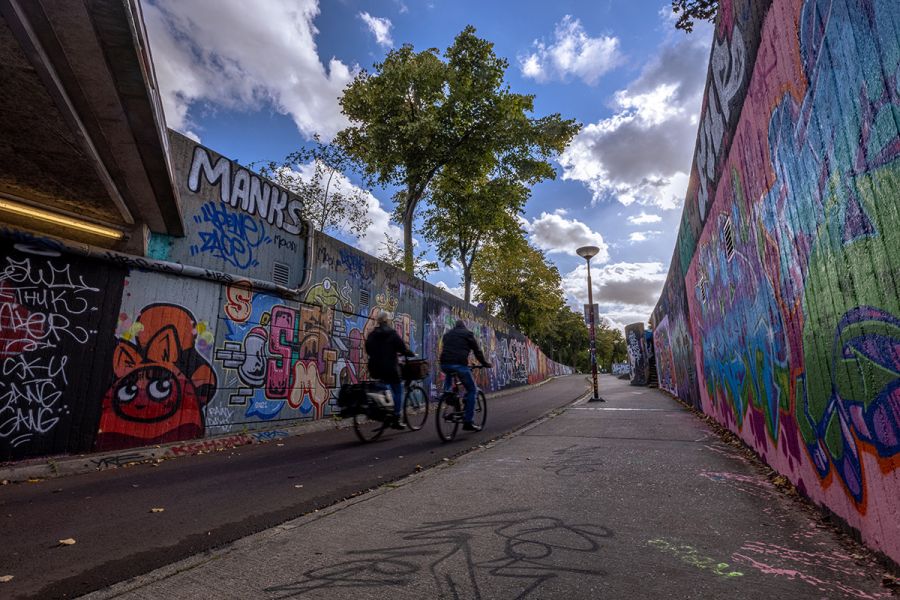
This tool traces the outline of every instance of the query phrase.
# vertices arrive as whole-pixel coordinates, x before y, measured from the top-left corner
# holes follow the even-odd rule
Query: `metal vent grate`
[[[698,281],[696,285],[698,292],[699,298],[703,304],[707,304],[708,298],[707,281],[705,276],[701,276]]]
[[[368,307],[370,302],[370,294],[368,290],[360,290],[360,307]]]
[[[279,285],[287,287],[290,281],[290,268],[287,264],[275,261],[273,268],[273,282]]]
[[[731,260],[735,253],[735,249],[733,225],[730,216],[725,221],[723,227],[723,236],[725,247],[727,260]]]

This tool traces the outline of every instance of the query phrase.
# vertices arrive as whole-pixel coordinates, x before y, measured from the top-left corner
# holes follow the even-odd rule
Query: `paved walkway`
[[[700,420],[659,391],[632,387],[609,376],[600,381],[605,404],[579,403],[517,435],[375,491],[94,594],[90,598],[457,598],[615,598],[701,598],[758,599],[889,598],[891,594],[881,586],[882,568],[819,521],[815,513],[780,492],[733,448],[723,442]]]

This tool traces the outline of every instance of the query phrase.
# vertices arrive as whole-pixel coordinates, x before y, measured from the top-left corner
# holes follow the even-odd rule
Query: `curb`
[[[117,451],[27,459],[11,464],[0,465],[0,483],[4,484],[47,479],[151,462],[157,463],[178,457],[216,452],[245,445],[266,443],[289,437],[322,431],[352,428],[352,419],[324,418],[316,421],[305,421],[285,427],[249,430],[151,446],[126,449]],[[534,384],[528,384],[485,394],[489,398],[497,398],[533,389],[554,380],[556,376]]]

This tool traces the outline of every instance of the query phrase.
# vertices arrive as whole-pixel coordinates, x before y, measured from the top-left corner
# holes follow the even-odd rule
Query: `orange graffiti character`
[[[104,397],[100,424],[95,445],[98,450],[104,450],[175,441],[200,437],[204,434],[203,408],[216,390],[216,376],[208,361],[194,349],[196,323],[190,313],[181,307],[157,303],[144,308],[137,320],[142,326],[134,341],[120,340],[114,350],[113,359],[114,382]]]

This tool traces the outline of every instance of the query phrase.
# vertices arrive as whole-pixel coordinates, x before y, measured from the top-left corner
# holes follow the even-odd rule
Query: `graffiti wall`
[[[894,0],[776,0],[761,11],[755,2],[725,2],[719,16],[695,166],[672,271],[653,317],[660,385],[686,399],[691,393],[681,379],[694,368],[701,408],[731,429],[811,498],[829,508],[858,530],[867,543],[900,561],[900,368],[900,205],[897,200],[900,187],[900,5]],[[741,114],[723,131],[730,144],[711,160],[704,160],[704,128],[715,105],[709,93],[727,69],[717,49],[738,40],[748,49],[746,86],[733,99]]]
[[[235,439],[302,421],[329,418],[337,412],[335,401],[341,384],[369,379],[364,343],[382,309],[392,314],[394,326],[414,353],[436,363],[443,332],[462,317],[475,333],[494,369],[478,373],[479,384],[488,392],[535,382],[572,371],[549,360],[532,342],[503,323],[478,312],[471,305],[326,235],[316,234],[310,280],[301,293],[280,295],[254,288],[251,282],[204,267],[203,276],[189,276],[150,266],[146,258],[118,255],[115,261],[80,258],[51,241],[22,236],[22,240],[0,242],[0,461],[75,452],[116,450],[183,441],[176,448],[212,449],[222,442],[201,438],[228,435]],[[297,274],[306,269],[303,252],[288,259]],[[441,384],[435,374],[424,383],[430,388]]]
[[[306,240],[309,234],[302,218],[302,206],[299,198],[246,168],[176,132],[169,130],[169,145],[175,172],[174,179],[182,204],[186,235],[182,238],[151,234],[148,253],[151,258],[180,263],[259,280],[274,282],[289,288],[296,288],[301,284],[306,263]]]
[[[100,400],[107,377],[105,365],[112,360],[112,347],[107,342],[114,327],[123,283],[124,270],[110,265],[66,256],[52,247],[0,240],[0,461],[34,456],[90,450],[100,415]]]
[[[631,376],[631,385],[647,385],[649,378],[649,364],[650,358],[645,329],[642,323],[635,323],[625,327],[625,334],[626,344]]]

